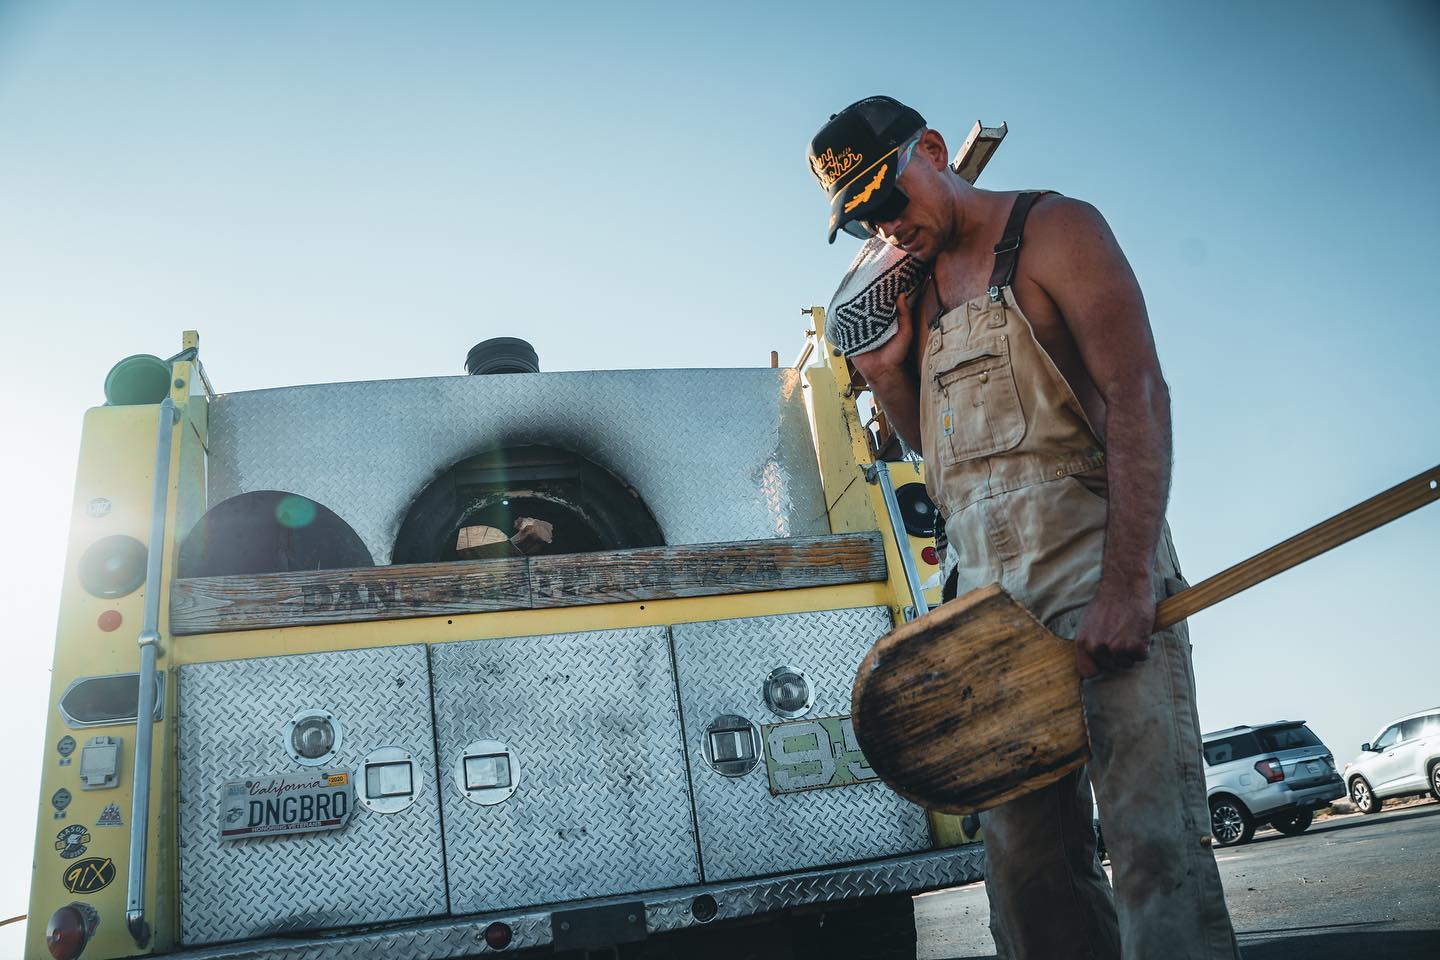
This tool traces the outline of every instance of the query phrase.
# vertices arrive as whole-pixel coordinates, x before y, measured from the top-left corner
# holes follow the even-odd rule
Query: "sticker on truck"
[[[762,726],[761,731],[770,790],[774,795],[852,785],[879,779],[861,753],[849,715],[792,721]]]

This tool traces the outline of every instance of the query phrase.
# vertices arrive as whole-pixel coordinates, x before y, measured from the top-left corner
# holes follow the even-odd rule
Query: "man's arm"
[[[1032,275],[1058,306],[1089,374],[1106,405],[1105,435],[1109,500],[1101,580],[1095,597],[1086,611],[1076,639],[1077,668],[1086,677],[1147,658],[1153,626],[1155,602],[1150,577],[1169,490],[1171,463],[1171,428],[1169,392],[1161,372],[1141,290],[1124,255],[1104,219],[1090,204],[1059,198],[1047,206],[1044,251],[1031,265]]]
[[[853,365],[865,378],[894,430],[912,450],[921,451],[919,404],[920,385],[918,367],[912,348],[914,337],[913,317],[904,294],[897,299],[897,333],[880,348],[851,357]]]

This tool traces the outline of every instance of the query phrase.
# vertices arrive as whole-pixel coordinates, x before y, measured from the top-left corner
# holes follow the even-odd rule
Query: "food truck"
[[[543,372],[523,341],[494,339],[471,351],[464,376],[287,386],[228,394],[212,386],[193,331],[172,357],[127,357],[107,377],[106,403],[85,413],[59,613],[25,957],[450,958],[496,953],[616,956],[728,955],[852,956],[914,951],[911,895],[979,879],[984,854],[968,824],[909,804],[879,782],[857,746],[849,718],[854,670],[875,639],[939,600],[939,569],[922,467],[864,402],[864,384],[824,335],[824,310],[806,308],[804,346],[795,362],[750,368]]]

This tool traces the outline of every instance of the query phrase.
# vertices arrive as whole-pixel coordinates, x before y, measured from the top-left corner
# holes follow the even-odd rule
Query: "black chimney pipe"
[[[470,349],[465,360],[465,369],[468,375],[482,375],[512,373],[539,373],[538,355],[532,345],[524,339],[509,337],[496,337],[480,342]]]

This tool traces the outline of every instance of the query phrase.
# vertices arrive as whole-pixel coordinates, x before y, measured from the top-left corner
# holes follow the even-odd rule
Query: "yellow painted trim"
[[[135,735],[135,724],[71,729],[60,716],[57,703],[67,686],[77,677],[136,672],[140,658],[136,642],[143,618],[144,587],[114,601],[93,597],[80,584],[77,572],[80,557],[91,544],[108,535],[125,534],[146,544],[149,534],[158,405],[93,408],[85,414],[62,587],[43,757],[25,958],[49,960],[43,933],[53,912],[73,900],[87,903],[100,914],[100,925],[84,956],[116,957],[140,955],[124,926]],[[152,752],[151,840],[146,899],[154,933],[151,950],[168,950],[175,943],[174,771],[173,767],[174,677],[167,677],[164,720],[156,726]],[[117,736],[122,742],[117,787],[90,791],[79,789],[80,751],[91,736]],[[92,857],[114,860],[115,879],[95,894],[75,894],[64,889],[63,874],[77,862]],[[82,856],[65,861],[54,849],[56,831],[73,824],[89,825],[92,841]],[[121,808],[124,827],[98,827],[97,818],[110,802]],[[112,633],[100,631],[96,618],[107,609],[120,612],[123,624]],[[173,449],[169,507],[173,516],[182,441]],[[56,744],[68,734],[78,743],[69,764],[61,766]],[[50,799],[63,786],[72,798],[63,818],[56,818]],[[109,499],[109,512],[96,518],[86,509],[93,499]],[[173,545],[167,524],[167,542],[159,547],[169,555]],[[175,437],[184,436],[184,409]],[[162,637],[166,597],[162,594]],[[162,651],[160,668],[169,666]]]

